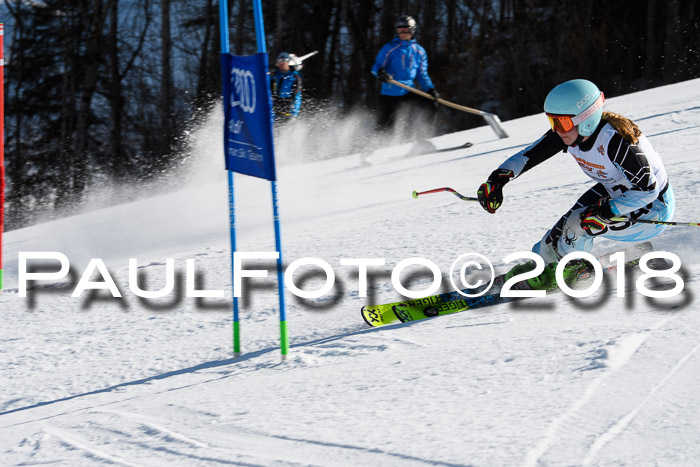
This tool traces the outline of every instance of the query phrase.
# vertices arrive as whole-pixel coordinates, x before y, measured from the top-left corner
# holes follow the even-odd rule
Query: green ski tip
[[[412,197],[415,198],[419,197],[418,196],[418,194],[416,190],[415,189],[412,193]]]

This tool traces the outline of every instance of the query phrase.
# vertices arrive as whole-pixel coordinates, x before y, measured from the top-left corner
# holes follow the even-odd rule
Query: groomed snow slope
[[[7,465],[366,465],[700,465],[700,323],[698,299],[700,271],[700,228],[672,227],[654,240],[655,249],[673,252],[682,259],[685,291],[677,298],[651,300],[631,288],[619,299],[612,287],[574,303],[561,294],[413,323],[369,329],[358,314],[362,304],[399,300],[390,282],[391,268],[407,257],[429,258],[445,272],[459,255],[472,251],[488,256],[501,271],[505,255],[529,249],[591,183],[570,156],[561,154],[507,186],[504,206],[494,216],[447,193],[411,199],[411,191],[450,186],[470,196],[500,162],[542,135],[548,124],[541,114],[504,123],[510,137],[499,141],[488,126],[434,139],[438,148],[474,142],[472,149],[405,158],[406,146],[376,152],[369,167],[360,167],[360,155],[304,164],[285,164],[285,150],[280,149],[279,189],[285,264],[310,255],[327,261],[336,271],[336,288],[320,300],[301,300],[286,292],[291,347],[288,361],[281,362],[278,346],[278,308],[274,262],[249,263],[270,269],[270,278],[248,280],[240,314],[244,356],[232,360],[227,190],[219,137],[220,120],[215,116],[198,137],[200,168],[182,191],[10,232],[5,238],[6,290],[1,297],[0,464]],[[676,194],[676,220],[699,221],[700,79],[610,99],[606,107],[634,119],[662,155]],[[72,299],[70,285],[39,289],[22,299],[17,292],[17,253],[32,251],[58,251],[67,255],[78,278],[91,257],[105,260],[124,297],[117,300],[102,292]],[[274,251],[269,183],[236,175],[238,251]],[[177,292],[159,300],[140,300],[129,289],[128,258],[139,258],[141,287],[154,290],[163,286],[166,258],[175,258]],[[386,258],[386,268],[373,268],[368,299],[358,296],[358,268],[340,266],[340,258]],[[226,300],[184,298],[186,260],[194,257],[200,288],[225,290]],[[296,282],[308,290],[320,287],[321,279],[306,268]],[[615,249],[616,243],[601,241],[596,253]],[[413,288],[425,288],[425,277],[416,277]]]

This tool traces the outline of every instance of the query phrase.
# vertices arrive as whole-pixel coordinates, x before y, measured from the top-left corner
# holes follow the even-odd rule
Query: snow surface
[[[249,267],[269,267],[270,277],[245,280],[241,314],[243,355],[234,361],[231,349],[231,288],[226,177],[220,143],[221,118],[216,113],[197,136],[198,171],[190,173],[184,190],[22,229],[5,235],[6,290],[0,298],[2,312],[0,402],[0,464],[5,465],[394,465],[700,465],[700,324],[698,296],[700,230],[673,226],[653,241],[656,249],[676,253],[682,260],[686,291],[677,298],[647,300],[630,283],[623,299],[611,288],[575,302],[560,294],[384,328],[367,328],[359,313],[361,305],[400,300],[389,281],[392,268],[406,258],[425,257],[445,271],[460,254],[474,251],[487,256],[503,271],[505,255],[529,249],[591,183],[569,156],[562,154],[507,186],[504,206],[494,216],[445,192],[412,199],[411,191],[450,186],[469,196],[499,163],[540,136],[548,125],[542,114],[503,123],[510,137],[499,141],[488,126],[434,139],[438,148],[474,142],[473,148],[407,158],[407,145],[376,152],[369,167],[360,167],[360,155],[301,163],[313,156],[279,149],[279,191],[285,264],[303,257],[319,257],[333,266],[338,280],[331,294],[316,300],[302,300],[285,291],[291,347],[287,361],[279,359],[277,288],[273,262],[246,262]],[[677,199],[676,221],[699,221],[700,79],[610,99],[606,107],[636,120],[664,159]],[[91,257],[105,260],[124,297],[116,300],[103,290],[72,299],[70,282],[34,290],[26,299],[17,295],[17,252],[60,251],[69,257],[77,281]],[[239,251],[274,251],[269,182],[236,175],[236,219]],[[156,300],[140,300],[129,289],[128,258],[138,258],[141,287],[153,290],[163,287],[166,258],[175,258],[177,292]],[[358,268],[340,265],[341,258],[386,258],[386,267],[371,268],[369,298],[358,296]],[[200,288],[225,290],[226,299],[184,297],[185,261],[194,258]],[[311,291],[324,283],[314,268],[297,272],[296,283]],[[424,289],[430,278],[417,273],[409,287]],[[596,253],[616,249],[616,243],[601,241]]]

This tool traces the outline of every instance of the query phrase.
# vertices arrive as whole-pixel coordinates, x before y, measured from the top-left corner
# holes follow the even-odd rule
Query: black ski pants
[[[410,139],[428,138],[433,136],[437,110],[435,103],[428,99],[409,92],[408,94],[401,96],[395,96],[379,95],[379,109],[377,123],[377,129],[381,132],[389,132],[394,131],[399,132],[403,137],[416,136]]]

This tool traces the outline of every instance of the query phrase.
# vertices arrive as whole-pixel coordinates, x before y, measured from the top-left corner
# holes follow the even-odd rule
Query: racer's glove
[[[441,97],[434,87],[427,91],[427,93],[431,95],[435,100],[434,101],[434,106],[437,108],[441,107],[440,106],[440,102],[439,104],[438,99],[441,99]]]
[[[611,211],[609,202],[611,198],[605,197],[600,199],[596,205],[589,206],[584,209],[581,214],[581,220],[580,224],[587,234],[594,236],[603,234],[608,231],[608,225],[614,222],[610,219],[616,216]]]
[[[497,209],[501,206],[503,199],[502,189],[514,176],[513,170],[501,169],[496,169],[489,177],[487,181],[480,186],[477,192],[477,196],[482,207],[490,213],[495,213]]]
[[[380,80],[384,82],[388,82],[391,80],[393,80],[393,76],[387,72],[384,68],[380,68],[377,73],[377,76]]]

